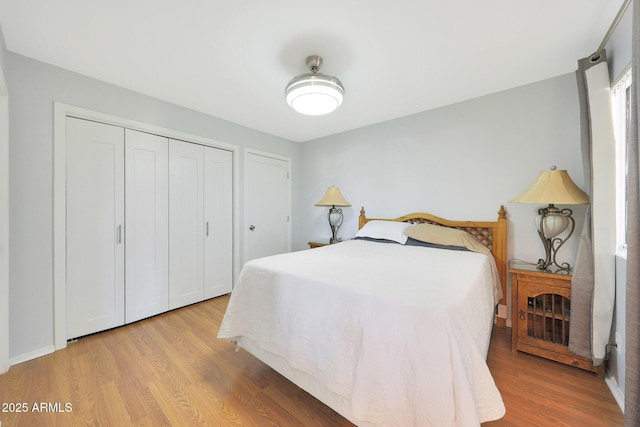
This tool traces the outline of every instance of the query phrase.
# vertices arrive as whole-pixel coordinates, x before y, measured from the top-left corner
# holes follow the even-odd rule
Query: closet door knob
[[[254,225],[250,225],[249,229],[251,230],[249,231],[254,231],[255,230],[255,226]]]

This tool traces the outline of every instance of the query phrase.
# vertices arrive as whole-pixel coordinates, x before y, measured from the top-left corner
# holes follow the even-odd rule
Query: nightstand
[[[522,351],[593,372],[600,376],[604,375],[604,363],[596,368],[590,360],[576,355],[568,351],[570,321],[571,315],[571,275],[538,270],[535,265],[531,265],[510,261],[509,266],[512,285],[512,351]]]
[[[320,247],[325,246],[330,244],[328,243],[312,242],[308,242],[309,248],[311,249]]]

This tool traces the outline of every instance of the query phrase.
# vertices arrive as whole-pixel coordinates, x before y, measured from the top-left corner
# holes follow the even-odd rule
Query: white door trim
[[[10,331],[9,324],[10,318],[9,309],[9,196],[9,108],[8,95],[3,73],[0,67],[0,375],[10,369]]]
[[[246,184],[248,179],[247,159],[249,154],[252,154],[284,161],[288,163],[288,171],[289,177],[288,182],[289,202],[287,208],[290,217],[291,215],[292,207],[292,159],[288,157],[272,153],[249,148],[245,148],[243,155],[244,175],[242,193],[244,195],[243,200],[243,211],[244,211],[242,228],[243,232],[243,264],[247,261],[249,252],[249,244],[247,230],[250,219],[248,218],[247,199],[248,196]],[[291,251],[292,230],[291,223],[291,217],[288,222],[288,230],[287,230],[289,238],[287,244],[287,251]]]
[[[118,126],[171,138],[227,150],[233,152],[233,206],[234,216],[233,233],[234,281],[239,271],[239,244],[238,246],[239,224],[235,219],[239,210],[239,193],[238,189],[239,175],[239,146],[222,142],[207,138],[128,119],[62,103],[54,102],[53,191],[53,275],[54,297],[54,346],[56,351],[67,346],[66,323],[66,204],[65,200],[66,184],[66,117],[69,116]],[[0,297],[2,290],[2,285],[0,280]]]

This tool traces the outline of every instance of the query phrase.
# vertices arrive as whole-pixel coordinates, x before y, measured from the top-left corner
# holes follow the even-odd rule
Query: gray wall
[[[528,188],[540,172],[554,165],[567,170],[578,185],[583,187],[583,175],[579,144],[579,124],[577,88],[574,74],[569,74],[434,110],[305,143],[302,148],[303,173],[300,206],[301,218],[295,233],[295,247],[302,248],[308,240],[327,240],[330,234],[326,218],[326,209],[314,206],[329,185],[338,185],[344,196],[354,206],[344,209],[345,220],[339,234],[344,238],[352,237],[356,230],[360,207],[365,206],[368,215],[374,217],[393,217],[416,211],[426,211],[442,217],[457,219],[495,220],[500,205],[504,204],[508,212],[509,256],[535,262],[544,252],[533,223],[537,206],[507,203]],[[559,259],[573,263],[578,239],[574,238],[561,250]],[[574,207],[580,228],[584,213],[584,207]]]
[[[18,55],[9,53],[7,57],[7,82],[10,93],[10,243],[11,247],[10,262],[11,285],[10,290],[10,355],[15,357],[39,351],[53,345],[52,234],[52,190],[53,102],[57,101],[117,116],[217,140],[248,148],[256,149],[292,158],[293,177],[300,175],[300,144],[262,133],[155,99]],[[293,179],[293,199],[299,191],[297,181]],[[294,206],[293,217],[298,216]]]
[[[633,2],[631,2],[627,10],[621,19],[611,37],[605,46],[608,61],[610,77],[612,80],[617,79],[631,62],[632,42],[631,31],[632,33],[632,14]]]

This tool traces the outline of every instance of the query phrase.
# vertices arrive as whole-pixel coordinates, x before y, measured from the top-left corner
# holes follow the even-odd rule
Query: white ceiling
[[[8,50],[248,127],[295,141],[305,141],[446,105],[575,71],[578,59],[591,54],[599,44],[624,0],[459,0],[455,2],[428,0],[184,0],[0,0],[0,21]],[[335,113],[318,117],[301,116],[289,108],[284,99],[284,87],[294,75],[306,72],[304,57],[315,53],[324,57],[323,73],[338,77],[345,84],[345,102]]]

